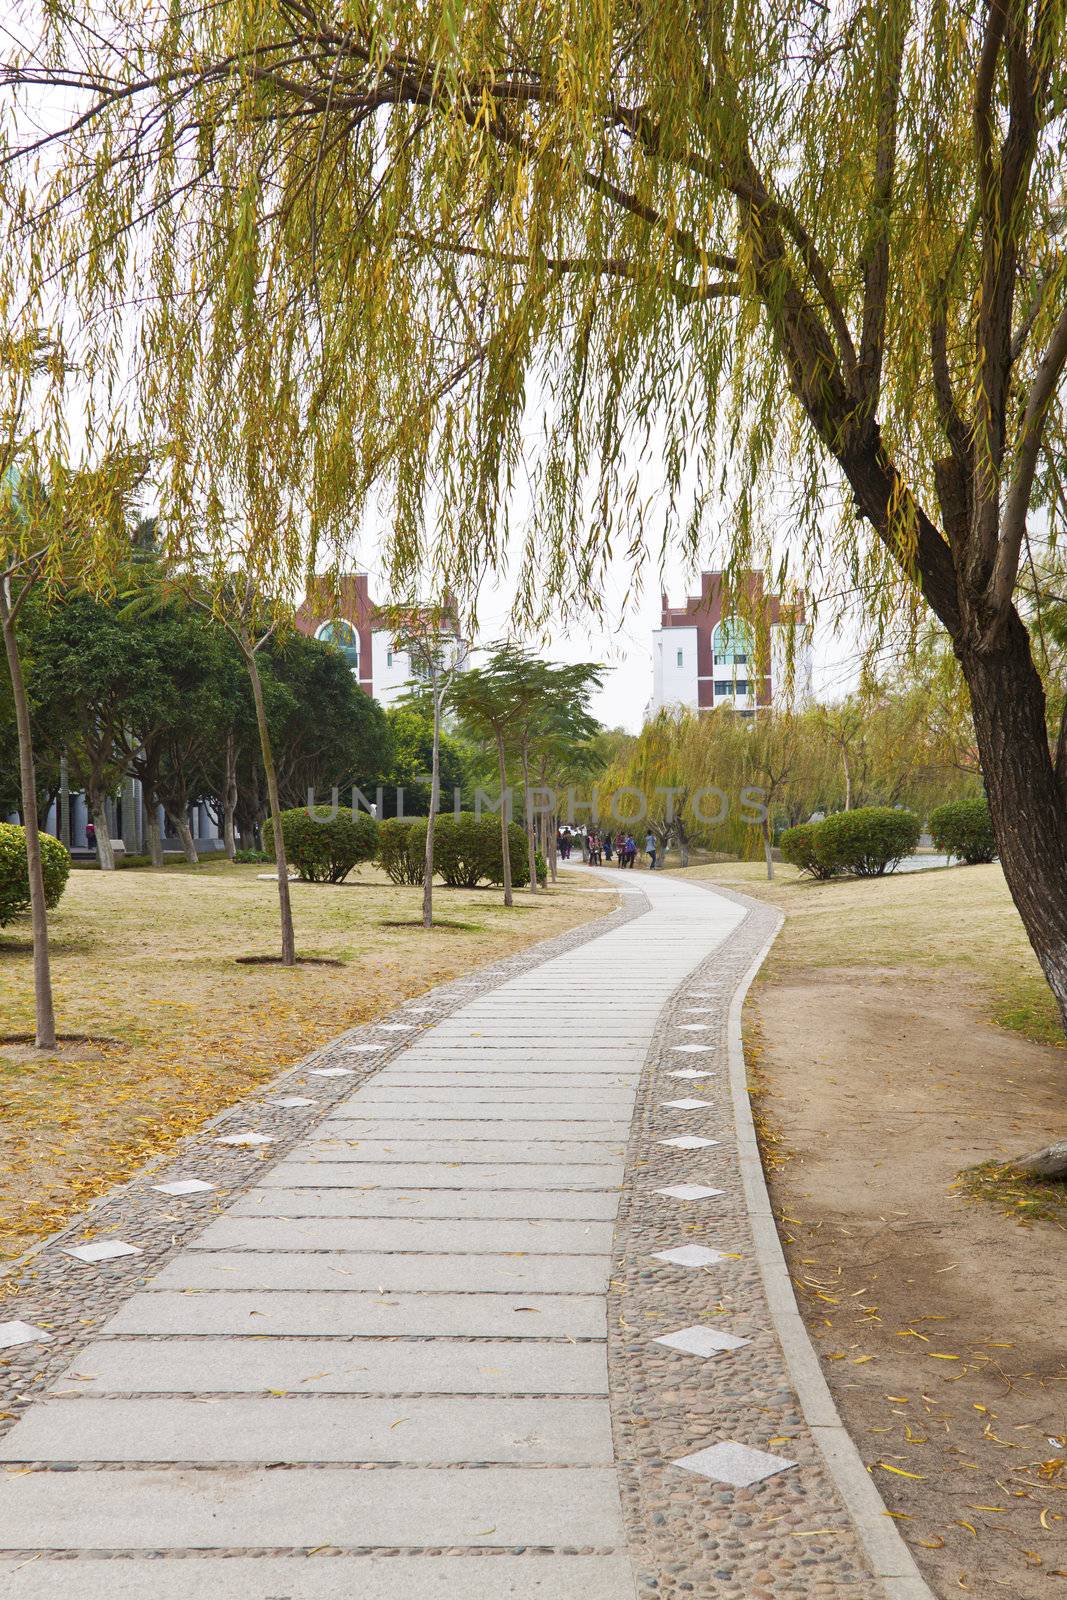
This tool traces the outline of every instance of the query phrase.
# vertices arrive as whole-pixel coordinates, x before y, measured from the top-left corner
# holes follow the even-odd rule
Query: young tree
[[[511,792],[507,771],[507,758],[514,713],[513,684],[508,668],[508,646],[499,644],[490,649],[485,665],[469,668],[453,679],[448,700],[460,718],[475,735],[487,737],[495,745],[500,794],[501,840],[504,905],[513,906],[512,872],[508,831]]]
[[[1059,771],[1046,732],[1045,695],[1015,593],[1038,511],[1059,491],[1067,347],[1061,168],[1067,92],[1064,6],[1044,0],[980,0],[970,11],[910,2],[709,6],[566,0],[442,12],[436,0],[345,9],[333,0],[208,8],[180,3],[147,18],[140,2],[120,0],[104,37],[68,9],[48,8],[44,48],[13,55],[0,78],[14,95],[74,97],[70,123],[43,140],[35,128],[10,170],[24,183],[51,135],[67,152],[34,215],[43,257],[63,271],[84,255],[88,283],[111,305],[146,274],[141,252],[113,240],[155,218],[149,277],[173,297],[146,317],[152,417],[176,417],[175,478],[190,481],[200,465],[181,418],[196,370],[205,373],[221,451],[256,458],[290,424],[316,423],[278,471],[328,521],[387,458],[395,479],[397,559],[413,564],[422,550],[424,486],[444,487],[434,564],[460,581],[498,559],[508,532],[501,508],[523,443],[532,380],[543,388],[537,520],[521,573],[528,608],[570,591],[573,568],[591,592],[615,525],[640,553],[647,497],[629,477],[628,443],[657,419],[666,471],[668,522],[695,549],[719,438],[727,441],[740,496],[732,525],[734,565],[749,562],[762,525],[761,494],[793,469],[799,556],[824,568],[836,557],[867,586],[872,621],[923,602],[943,624],[966,680],[1003,869],[1035,951],[1067,1016],[1067,739]],[[184,303],[173,303],[177,263],[197,262]]]
[[[407,653],[413,676],[411,687],[415,700],[429,698],[432,720],[431,777],[425,846],[422,913],[424,926],[428,929],[432,924],[435,825],[440,806],[441,739],[443,711],[455,673],[461,665],[464,649],[451,608],[447,605],[436,604],[431,606],[396,605],[380,608],[380,619],[393,633],[396,647]]]

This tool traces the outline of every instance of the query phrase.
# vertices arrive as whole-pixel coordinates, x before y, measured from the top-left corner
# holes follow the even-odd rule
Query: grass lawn
[[[293,884],[298,955],[322,957],[341,965],[242,965],[237,957],[277,954],[277,884],[259,880],[263,867],[219,864],[151,870],[75,871],[51,920],[53,976],[59,1033],[87,1036],[90,1043],[65,1045],[57,1057],[0,1042],[0,1256],[15,1255],[251,1088],[351,1026],[373,1019],[435,984],[608,912],[614,902],[563,882],[541,896],[519,893],[508,911],[498,889],[450,890],[435,885],[435,912],[445,924],[427,934],[421,927],[421,888],[395,888],[377,868],[363,867],[343,886]],[[18,922],[0,933],[0,1036],[33,1031],[32,974],[28,927]]]
[[[997,867],[950,868],[864,881],[813,883],[784,866],[770,885],[760,864],[715,864],[691,873],[777,902],[787,918],[745,1006],[745,1040],[753,1098],[774,1210],[801,1311],[841,1414],[935,1594],[1041,1600],[1067,1577],[1067,1185],[1028,1185],[993,1174],[995,1166],[1064,1136],[1067,1058],[1059,1018]]]

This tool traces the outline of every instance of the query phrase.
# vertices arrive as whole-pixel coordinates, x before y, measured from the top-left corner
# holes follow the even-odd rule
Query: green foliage
[[[421,883],[423,878],[425,836],[423,832],[421,851],[417,847],[417,840],[413,842],[412,831],[415,825],[411,821],[394,817],[381,821],[378,830],[378,862],[394,884],[411,886]]]
[[[273,861],[274,857],[262,850],[248,849],[236,849],[233,858],[235,864],[260,864]]]
[[[403,809],[407,817],[429,813],[430,783],[423,780],[432,769],[433,718],[412,705],[396,705],[389,708],[384,715],[388,737],[388,752],[380,770],[383,787],[383,808],[387,817],[397,809],[397,789],[404,788]],[[464,786],[467,774],[467,753],[462,742],[447,732],[441,731],[439,763],[442,805],[450,805],[453,789]]]
[[[961,859],[968,864],[989,863],[996,857],[997,849],[988,804],[983,795],[947,803],[934,810],[929,817],[930,831],[937,849],[950,856]]]
[[[919,818],[912,812],[884,807],[866,807],[833,814],[814,827],[816,856],[825,874],[839,872],[861,877],[880,876],[916,849],[920,832]]]
[[[30,900],[25,833],[25,829],[18,825],[0,823],[0,927],[30,910]],[[71,869],[71,856],[62,843],[51,835],[41,832],[40,839],[46,905],[50,909],[58,904]]]
[[[340,883],[357,863],[374,859],[378,851],[378,826],[374,818],[361,811],[354,816],[341,810],[331,818],[329,807],[320,806],[311,814],[306,807],[287,810],[280,814],[287,860],[296,866],[305,882]],[[273,820],[268,817],[263,827],[263,843],[268,852],[274,848]]]
[[[503,878],[500,820],[495,814],[476,818],[471,813],[461,813],[459,817],[445,813],[438,816],[434,834],[434,872],[450,887],[473,889],[482,883],[502,884]],[[427,823],[425,819],[401,820],[393,818],[380,823],[378,861],[394,883],[414,886],[423,882]],[[513,886],[522,888],[530,881],[525,830],[516,822],[508,825]],[[548,873],[543,857],[539,856],[538,872]]]
[[[816,848],[819,824],[801,824],[785,830],[781,835],[780,844],[783,860],[818,879],[828,879],[836,874],[836,867],[824,864],[820,859]]]

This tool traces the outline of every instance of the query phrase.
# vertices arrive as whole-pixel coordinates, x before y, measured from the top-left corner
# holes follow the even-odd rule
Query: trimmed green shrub
[[[0,823],[0,927],[30,910],[30,900],[25,831],[21,825]],[[71,855],[55,836],[41,832],[40,839],[46,905],[50,910],[59,902],[71,869]]]
[[[331,807],[319,806],[312,816],[307,808],[296,808],[282,812],[281,819],[287,861],[296,867],[304,881],[323,883],[340,883],[357,863],[374,859],[378,851],[378,825],[373,817],[361,811],[354,816],[339,810],[336,816],[331,816]],[[269,817],[262,826],[262,837],[265,849],[272,855],[274,846],[273,822]]]
[[[450,887],[471,889],[484,882],[499,884],[503,882],[500,822],[497,816],[487,815],[476,819],[471,813],[462,813],[457,817],[448,813],[437,816],[434,839],[434,872]],[[412,886],[422,883],[425,858],[427,818],[407,820],[390,819],[380,824],[378,861],[394,883]],[[525,830],[516,822],[508,826],[513,886],[525,887],[530,878]],[[547,864],[539,857],[538,872],[547,875]]]
[[[233,858],[235,864],[260,864],[274,861],[274,857],[265,851],[248,848],[250,849],[236,849]]]
[[[937,849],[947,855],[958,858],[969,864],[990,863],[997,856],[997,847],[987,801],[983,795],[944,804],[933,811],[929,819],[930,831]]]
[[[823,865],[816,852],[816,840],[820,823],[807,823],[784,830],[780,840],[780,848],[785,861],[817,879],[828,879],[836,875],[837,868]]]
[[[826,873],[841,872],[861,877],[880,876],[916,849],[920,832],[919,818],[912,812],[884,807],[866,807],[833,814],[815,827],[814,851],[819,864]]]
[[[425,832],[420,840],[412,841],[412,829],[415,824],[407,820],[391,818],[380,823],[378,829],[378,862],[394,884],[414,886],[422,881],[424,866]]]

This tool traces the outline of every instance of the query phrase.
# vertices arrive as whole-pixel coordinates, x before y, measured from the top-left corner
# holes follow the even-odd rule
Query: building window
[[[682,668],[684,660],[684,652],[680,648],[677,652],[677,666]]]
[[[751,635],[748,627],[740,618],[732,617],[721,621],[713,631],[713,648],[714,662],[715,666],[747,665],[752,655]]]
[[[730,695],[733,691],[733,684],[728,680],[720,680],[716,679],[714,682],[714,690],[716,695]]]
[[[750,686],[748,680],[738,679],[734,685],[734,693],[738,696],[747,696],[750,690]]]
[[[390,648],[387,652],[387,660],[386,664],[388,668],[392,668],[393,662],[393,652]]]
[[[359,671],[359,644],[356,629],[351,623],[343,619],[332,619],[318,626],[315,636],[318,641],[330,644],[339,649],[353,673]]]

